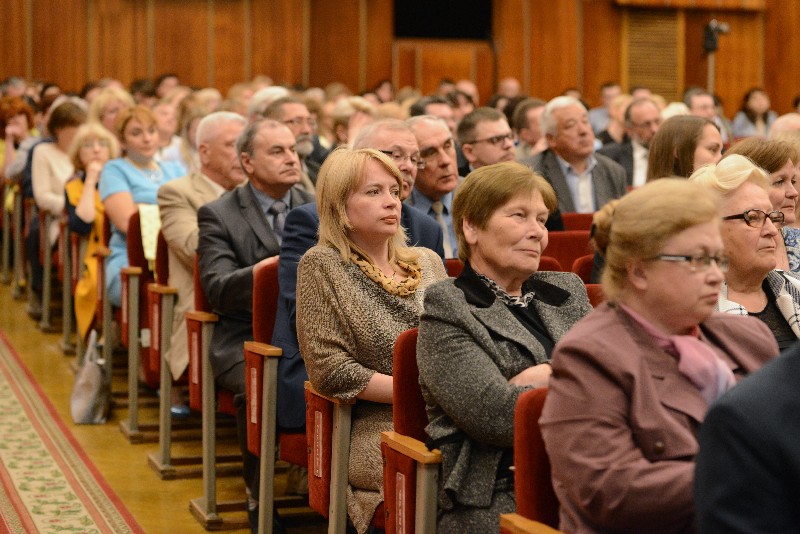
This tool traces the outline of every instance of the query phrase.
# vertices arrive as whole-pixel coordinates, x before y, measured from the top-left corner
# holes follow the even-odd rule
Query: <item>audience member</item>
[[[481,107],[464,116],[458,126],[457,131],[458,140],[468,164],[465,168],[459,169],[459,174],[465,176],[473,170],[484,166],[506,161],[513,161],[515,156],[514,145],[514,135],[503,113],[491,107]]]
[[[464,269],[459,277],[436,283],[425,292],[425,312],[420,321],[418,348],[420,380],[430,422],[425,431],[430,435],[429,448],[441,449],[443,471],[440,476],[438,531],[443,532],[498,532],[500,514],[516,511],[511,467],[513,463],[514,410],[519,394],[531,388],[546,387],[551,374],[550,357],[554,345],[577,321],[591,310],[584,285],[574,273],[537,272],[541,255],[545,253],[549,235],[544,224],[557,205],[555,193],[548,182],[520,163],[510,162],[481,167],[469,175],[457,190],[453,204],[454,222]]]
[[[517,137],[518,141],[515,152],[516,160],[522,161],[533,156],[546,149],[547,145],[545,137],[542,133],[540,121],[546,102],[537,98],[526,98],[519,103],[515,109],[512,118],[511,125]]]
[[[772,139],[779,134],[800,132],[800,113],[792,112],[777,117],[773,123],[768,134],[768,138]]]
[[[332,130],[335,136],[335,146],[346,144],[354,139],[361,127],[373,121],[376,113],[375,107],[363,98],[355,96],[353,97],[346,97],[339,100],[334,107],[331,113],[332,119]]]
[[[511,99],[520,96],[521,92],[521,85],[518,79],[513,77],[507,77],[500,80],[497,87],[497,94],[501,95],[508,99]]]
[[[116,121],[121,111],[124,109],[132,108],[135,104],[134,100],[129,93],[122,89],[109,87],[101,90],[90,104],[88,116],[88,122],[98,122],[110,132],[115,132]]]
[[[650,142],[649,149],[647,173],[647,182],[666,177],[681,177],[688,178],[697,169],[704,165],[718,162],[722,156],[722,142],[718,128],[711,120],[691,115],[678,115],[664,121]]]
[[[33,110],[21,97],[1,97],[0,102],[0,130],[3,136],[0,140],[0,179],[7,177],[6,167],[14,161],[18,147],[31,135],[34,124],[34,115]]]
[[[158,148],[158,130],[155,115],[147,108],[140,105],[120,112],[115,129],[116,135],[121,141],[124,157],[111,160],[105,165],[102,171],[99,186],[100,197],[105,207],[105,214],[111,220],[110,254],[105,261],[105,283],[110,302],[118,308],[121,304],[121,287],[120,270],[128,265],[126,238],[130,216],[138,210],[137,204],[156,204],[158,186],[182,175],[182,168],[169,162],[158,162],[155,158]]]
[[[395,339],[402,331],[417,326],[422,309],[424,291],[430,284],[447,277],[441,258],[428,248],[407,248],[405,234],[400,225],[400,194],[403,184],[402,176],[390,158],[375,149],[342,149],[332,153],[323,165],[318,182],[318,205],[320,217],[319,244],[304,255],[298,268],[297,295],[297,334],[311,384],[324,395],[345,400],[358,400],[352,422],[347,500],[348,514],[359,534],[366,532],[375,510],[382,500],[382,463],[380,451],[380,432],[392,430],[392,355]]]
[[[444,121],[435,117],[426,115],[409,119],[408,123],[417,140],[420,156],[425,165],[418,171],[414,187],[405,203],[416,208],[434,218],[443,232],[443,246],[446,259],[457,257],[457,244],[452,221],[452,206],[453,192],[459,181],[454,142],[449,129]]]
[[[598,134],[607,128],[609,120],[609,109],[614,98],[622,94],[621,86],[616,82],[610,81],[602,84],[600,90],[601,106],[593,108],[589,111],[589,120],[594,133]],[[580,95],[574,98],[580,99]]]
[[[84,256],[75,260],[75,265],[81,264],[80,277],[73,291],[74,309],[78,335],[85,340],[95,320],[97,304],[97,259],[94,254],[101,244],[105,217],[105,209],[97,189],[103,167],[109,160],[119,157],[120,149],[116,136],[96,121],[78,127],[69,150],[69,156],[76,171],[65,187],[68,228],[72,233],[85,237],[86,246]]]
[[[630,102],[624,114],[624,118],[626,133],[626,140],[621,143],[614,143],[603,146],[597,153],[607,156],[625,169],[628,187],[639,187],[646,182],[647,175],[649,146],[651,141],[661,125],[661,118],[658,107],[651,99],[645,98]]]
[[[548,143],[548,149],[525,162],[547,179],[553,186],[558,198],[560,212],[592,213],[611,200],[623,196],[626,192],[626,178],[624,168],[602,154],[594,154],[594,135],[588,119],[586,108],[576,99],[562,96],[555,98],[548,102],[542,115],[541,124]]]
[[[283,97],[272,102],[264,111],[264,117],[275,120],[284,124],[292,131],[296,142],[295,149],[299,157],[301,168],[301,184],[306,191],[313,194],[319,170],[320,164],[310,158],[315,149],[314,141],[317,122],[312,116],[305,102],[297,97]]]
[[[180,81],[177,75],[173,73],[163,73],[157,77],[154,83],[155,89],[155,96],[159,99],[165,98],[169,92],[180,85]]]
[[[771,126],[777,118],[777,113],[770,109],[770,100],[765,91],[761,88],[752,88],[745,93],[740,111],[735,116],[733,122],[733,134],[735,138],[754,136],[767,137]]]
[[[717,309],[724,313],[746,316],[751,315],[761,320],[769,327],[781,350],[788,348],[800,337],[800,285],[795,278],[776,270],[776,239],[779,227],[784,221],[784,213],[774,209],[769,197],[769,180],[766,172],[741,155],[734,154],[722,159],[718,164],[706,166],[693,173],[690,180],[706,187],[717,193],[721,197],[720,212],[722,219],[722,240],[731,265],[720,288]]]
[[[252,307],[253,269],[255,265],[279,253],[287,211],[311,201],[313,197],[297,185],[300,179],[300,164],[295,149],[295,138],[287,126],[270,119],[262,119],[248,125],[237,140],[236,149],[242,169],[249,180],[248,185],[231,190],[218,199],[199,208],[197,218],[199,230],[198,250],[200,275],[205,294],[213,310],[219,317],[209,347],[210,363],[217,385],[235,394],[237,431],[244,460],[244,475],[248,493],[248,509],[251,527],[257,523],[258,483],[259,462],[257,457],[248,452],[246,441],[246,411],[243,342],[252,339]]]
[[[453,106],[456,122],[459,122],[467,114],[473,111],[477,105],[477,101],[468,93],[458,89],[456,89],[447,94],[447,98],[451,101]]]
[[[255,92],[250,99],[247,109],[247,116],[250,121],[254,121],[263,117],[266,109],[271,103],[278,99],[290,96],[289,90],[280,86],[270,86],[261,89]]]
[[[612,100],[608,108],[609,118],[606,129],[597,134],[597,140],[603,145],[607,145],[613,143],[622,143],[628,141],[624,117],[627,108],[634,99],[628,94],[620,94]]]
[[[555,346],[549,389],[540,424],[552,470],[553,486],[560,503],[560,530],[567,532],[692,532],[694,528],[693,481],[698,429],[710,404],[745,375],[754,372],[779,352],[763,323],[712,313],[727,264],[723,251],[717,199],[706,188],[683,180],[666,179],[649,183],[601,209],[595,216],[594,245],[606,260],[602,287],[607,300],[571,329]]]

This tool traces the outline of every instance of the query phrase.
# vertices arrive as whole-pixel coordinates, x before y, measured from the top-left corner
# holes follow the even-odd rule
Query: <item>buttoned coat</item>
[[[708,407],[697,387],[678,371],[678,361],[659,347],[634,319],[619,307],[606,303],[596,309],[572,329],[557,345],[553,355],[553,373],[540,424],[551,465],[554,488],[560,502],[560,529],[572,533],[605,532],[693,532],[693,496],[694,459],[698,449],[697,434]],[[709,343],[738,380],[756,370],[779,353],[776,341],[765,324],[756,319],[715,313],[700,325],[701,339]]]
[[[243,360],[243,342],[252,339],[252,310],[253,266],[261,260],[278,254],[280,250],[278,241],[250,186],[243,186],[227,193],[218,199],[200,208],[198,212],[199,240],[198,246],[200,275],[205,294],[214,312],[219,315],[219,320],[215,327],[210,346],[210,362],[216,378]],[[295,185],[291,190],[290,209],[313,200],[313,196]]]
[[[459,278],[446,280],[433,285],[426,291],[425,310],[420,321],[417,355],[422,391],[426,402],[429,421],[426,430],[434,445],[442,451],[442,472],[440,478],[439,506],[442,511],[452,510],[456,505],[487,508],[491,505],[499,466],[503,453],[513,447],[515,405],[520,394],[529,388],[512,385],[507,381],[528,367],[548,361],[545,350],[539,341],[492,292],[467,264]],[[591,310],[584,284],[572,273],[538,272],[529,281],[537,296],[531,303],[554,341],[559,340],[577,321]],[[472,525],[465,532],[497,531],[497,516],[493,525]]]
[[[178,290],[178,297],[174,312],[173,327],[170,348],[165,354],[165,358],[169,363],[173,377],[176,381],[188,366],[188,351],[185,312],[194,309],[194,285],[193,281],[194,259],[198,244],[198,232],[197,213],[200,207],[218,198],[218,193],[199,172],[194,172],[189,175],[167,183],[158,189],[158,203],[162,223],[161,231],[168,245],[169,280],[158,283],[167,283]]]
[[[609,201],[623,196],[627,191],[627,181],[625,170],[617,163],[602,154],[594,153],[597,164],[592,172],[592,182],[594,197],[595,209],[598,210]],[[561,212],[567,213],[576,211],[571,191],[559,164],[556,154],[552,149],[548,149],[525,162],[529,166],[546,178],[554,188],[558,199],[558,206]]]

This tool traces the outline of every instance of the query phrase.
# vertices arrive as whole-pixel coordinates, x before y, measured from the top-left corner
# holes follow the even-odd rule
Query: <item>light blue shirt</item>
[[[440,198],[443,205],[442,215],[448,230],[450,237],[450,241],[454,257],[457,257],[458,251],[458,243],[453,229],[452,210],[453,191]],[[434,201],[414,188],[411,193],[407,202],[417,209],[427,214],[436,221],[436,214],[432,208]]]
[[[287,205],[287,213],[291,206],[291,189],[280,199],[276,199],[260,191],[253,186],[251,181],[247,185],[254,194],[256,199],[260,206],[270,227],[274,230],[274,218],[268,211],[277,200],[281,200]]]
[[[557,160],[570,190],[574,206],[578,212],[581,204],[579,193],[579,184],[581,174],[575,171],[571,165],[556,154]],[[585,172],[588,176],[589,189],[592,201],[592,211],[596,211],[597,207],[597,201],[594,193],[592,175],[593,169],[597,166],[597,161],[594,155],[590,155],[587,161],[587,169]]]

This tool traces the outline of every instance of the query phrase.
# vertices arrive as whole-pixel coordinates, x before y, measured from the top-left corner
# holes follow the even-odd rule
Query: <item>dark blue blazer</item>
[[[272,344],[283,350],[283,356],[279,359],[278,374],[278,401],[277,410],[278,426],[287,429],[303,428],[305,423],[304,383],[308,377],[299,348],[296,329],[296,289],[298,264],[303,255],[318,242],[319,217],[316,203],[308,203],[289,211],[286,218],[280,252],[279,267],[279,281],[280,291]],[[402,204],[401,225],[406,229],[410,245],[430,248],[444,258],[442,231],[434,219],[417,209]]]

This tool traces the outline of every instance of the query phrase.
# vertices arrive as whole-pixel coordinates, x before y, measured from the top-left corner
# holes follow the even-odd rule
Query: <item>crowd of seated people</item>
[[[796,184],[800,153],[800,116],[777,117],[763,89],[749,89],[733,122],[725,118],[714,94],[688,87],[682,102],[672,103],[642,87],[625,92],[613,81],[601,87],[602,106],[590,110],[575,89],[548,100],[525,95],[516,79],[503,79],[492,97],[481,99],[474,82],[446,80],[429,96],[384,80],[358,96],[341,84],[303,90],[276,85],[266,76],[232,86],[224,97],[216,88],[189,88],[170,72],[154,80],[137,80],[127,88],[112,78],[89,83],[75,96],[55,85],[10,78],[0,84],[0,174],[4,181],[4,210],[20,195],[35,208],[25,222],[25,274],[31,317],[41,315],[42,242],[55,246],[62,225],[88,242],[72,302],[81,339],[97,324],[97,261],[103,261],[106,296],[119,307],[129,221],[140,205],[159,205],[158,222],[169,250],[171,283],[179,292],[171,350],[164,357],[177,381],[189,363],[183,314],[193,308],[195,253],[203,291],[219,319],[208,354],[217,385],[234,393],[251,525],[258,521],[258,459],[247,451],[243,342],[252,339],[253,269],[279,255],[280,285],[274,344],[285,351],[279,366],[278,426],[295,432],[305,427],[304,380],[325,396],[355,403],[348,470],[347,512],[355,531],[366,533],[383,496],[380,432],[392,429],[392,348],[399,333],[419,326],[419,383],[427,407],[429,448],[441,450],[437,521],[440,532],[497,532],[500,514],[515,512],[514,415],[518,397],[529,389],[550,388],[541,422],[564,531],[684,532],[696,528],[692,487],[699,432],[710,405],[800,337],[800,235]],[[550,234],[563,231],[563,213],[595,214],[590,238],[596,254],[593,281],[601,283],[606,303],[592,310],[585,284],[574,274],[541,270]],[[187,415],[179,387],[172,390],[173,418]],[[306,472],[298,470],[286,491],[304,495]],[[447,268],[456,257],[464,266],[457,278],[447,279]],[[52,216],[50,228],[38,228],[37,210]],[[104,244],[111,251],[104,261],[93,254]]]

